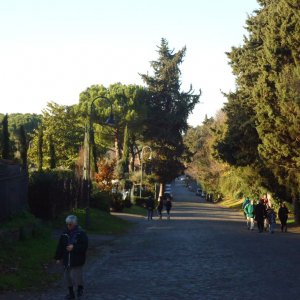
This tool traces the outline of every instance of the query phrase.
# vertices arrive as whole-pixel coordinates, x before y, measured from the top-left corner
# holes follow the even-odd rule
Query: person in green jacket
[[[247,224],[248,230],[249,228],[252,232],[254,229],[254,203],[252,199],[249,203],[245,206],[244,211],[246,215],[247,219]]]
[[[245,211],[245,207],[250,203],[250,201],[249,197],[246,197],[243,202],[242,204],[242,208],[246,221],[246,225],[249,230],[249,226],[247,216]]]

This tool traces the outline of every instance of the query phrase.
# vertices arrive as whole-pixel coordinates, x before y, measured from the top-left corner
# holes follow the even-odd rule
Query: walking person
[[[246,215],[247,219],[247,227],[249,231],[249,228],[252,232],[254,229],[254,203],[252,199],[249,203],[245,206],[244,211]]]
[[[276,221],[276,214],[274,210],[270,207],[269,207],[266,212],[267,217],[269,226],[269,232],[273,234],[275,229]]]
[[[281,232],[287,232],[287,222],[289,211],[287,207],[285,202],[282,202],[278,211],[278,216],[281,223]]]
[[[166,205],[167,217],[169,221],[170,219],[170,213],[172,206],[172,202],[170,197],[167,197],[165,207]]]
[[[64,266],[64,275],[65,279],[69,292],[65,298],[66,300],[71,299],[75,299],[75,294],[74,289],[75,287],[77,293],[77,297],[80,298],[83,294],[84,285],[83,284],[83,266],[85,263],[86,257],[86,253],[88,246],[88,238],[86,234],[78,224],[77,216],[73,215],[70,215],[65,219],[67,227],[60,237],[57,247],[55,255],[55,259],[58,263],[62,263]]]
[[[263,232],[264,228],[264,220],[266,216],[266,209],[263,203],[263,200],[259,200],[258,204],[256,205],[254,210],[255,218],[255,219],[257,223],[258,229],[260,233]]]
[[[163,201],[163,197],[161,196],[159,196],[157,208],[158,216],[159,216],[159,220],[162,220],[162,216],[163,204],[164,206]]]
[[[146,201],[147,214],[148,220],[148,221],[152,220],[153,216],[153,212],[155,205],[154,200],[152,196],[149,196]]]
[[[248,219],[245,211],[245,207],[250,203],[250,199],[247,197],[246,197],[243,202],[242,205],[242,209],[246,220],[246,224],[248,229],[250,228],[250,224],[248,224]]]

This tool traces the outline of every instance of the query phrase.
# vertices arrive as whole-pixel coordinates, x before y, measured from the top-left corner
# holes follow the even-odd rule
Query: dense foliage
[[[273,196],[283,200],[293,201],[296,214],[298,211],[300,183],[300,140],[299,136],[300,120],[300,46],[300,27],[299,16],[300,10],[299,1],[293,0],[259,0],[260,8],[248,17],[247,24],[248,35],[244,40],[243,46],[235,47],[227,54],[234,74],[236,78],[236,90],[226,95],[228,100],[223,110],[226,114],[226,120],[221,131],[213,130],[213,125],[208,128],[206,123],[198,131],[208,130],[210,137],[204,138],[207,142],[212,136],[215,140],[209,151],[213,154],[214,160],[228,164],[226,168],[218,177],[220,182],[230,175],[230,185],[236,183],[236,190],[241,190],[244,194],[253,193],[257,196],[262,192],[270,192]],[[213,188],[221,191],[227,183],[215,184]],[[199,133],[203,137],[203,133]]]
[[[161,44],[158,49],[158,60],[150,62],[153,69],[153,75],[141,75],[148,88],[150,94],[147,100],[148,114],[145,121],[144,140],[150,144],[154,153],[152,170],[157,176],[158,182],[163,184],[171,181],[184,171],[184,165],[182,161],[182,156],[185,150],[182,135],[188,128],[187,120],[189,113],[191,113],[195,105],[199,100],[200,95],[194,95],[192,88],[187,92],[181,91],[180,70],[179,66],[182,64],[186,49],[185,47],[177,52],[170,49],[166,40],[162,39]]]

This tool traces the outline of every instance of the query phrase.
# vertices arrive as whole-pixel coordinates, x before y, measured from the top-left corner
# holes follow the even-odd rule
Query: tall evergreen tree
[[[235,92],[228,95],[228,104],[224,107],[228,117],[228,128],[226,137],[216,147],[221,158],[234,165],[245,166],[250,165],[258,170],[258,174],[266,178],[265,184],[277,194],[280,184],[284,186],[293,200],[297,217],[299,202],[300,172],[299,173],[300,157],[299,127],[300,113],[299,95],[300,69],[300,27],[299,17],[300,9],[299,5],[294,5],[298,1],[274,0],[259,0],[261,8],[248,18],[247,25],[249,36],[241,47],[235,48],[228,54],[233,71],[236,77],[237,88]]]
[[[10,159],[12,158],[11,151],[9,134],[8,127],[8,115],[6,114],[3,119],[2,122],[2,158],[5,159]]]
[[[50,159],[49,166],[50,164],[50,169],[55,169],[56,167],[56,157],[54,141],[53,140],[52,135],[50,135],[49,138],[49,155]]]
[[[41,124],[38,129],[38,146],[37,150],[38,160],[38,171],[42,171],[43,169],[43,128]]]
[[[23,125],[21,125],[19,131],[19,137],[20,149],[20,153],[22,165],[24,170],[27,171],[27,155],[28,147],[26,133]]]
[[[155,153],[153,161],[153,171],[156,175],[161,185],[160,193],[163,193],[164,184],[172,180],[184,170],[184,166],[181,158],[185,149],[183,142],[182,135],[188,128],[187,119],[189,114],[193,109],[196,103],[199,101],[200,95],[194,95],[192,88],[187,92],[181,91],[180,70],[179,66],[182,64],[186,51],[185,47],[177,52],[175,52],[169,48],[168,43],[166,39],[162,39],[158,51],[159,56],[157,61],[152,61],[151,66],[154,72],[153,76],[146,74],[142,74],[141,77],[147,85],[151,96],[147,99],[148,113],[147,119],[145,123],[145,129],[144,133],[145,141],[150,144],[152,149]]]

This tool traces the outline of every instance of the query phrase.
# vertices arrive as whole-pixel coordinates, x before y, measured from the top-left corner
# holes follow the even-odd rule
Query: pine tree
[[[158,51],[159,56],[157,61],[152,61],[151,66],[154,72],[153,76],[147,75],[140,75],[147,85],[151,96],[147,99],[148,115],[145,125],[145,129],[144,134],[145,142],[150,144],[152,149],[155,153],[153,160],[153,170],[161,184],[161,194],[163,189],[163,184],[172,180],[184,170],[184,166],[181,159],[185,149],[182,138],[182,134],[188,129],[187,119],[189,114],[193,109],[196,103],[199,101],[200,95],[193,95],[192,87],[188,92],[181,91],[181,86],[180,77],[181,73],[179,67],[183,61],[186,51],[185,47],[177,52],[170,50],[166,39],[162,39]]]

